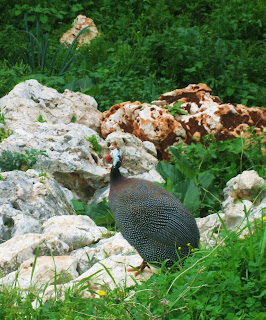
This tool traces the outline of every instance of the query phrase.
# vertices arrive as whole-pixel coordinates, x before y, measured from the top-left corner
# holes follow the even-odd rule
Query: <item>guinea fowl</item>
[[[199,231],[195,219],[192,215],[174,195],[170,193],[160,186],[152,182],[146,180],[135,178],[129,178],[122,176],[119,169],[123,161],[122,153],[119,147],[114,146],[109,154],[106,158],[109,163],[113,160],[110,176],[111,184],[110,183],[109,203],[119,229],[124,237],[138,252],[143,259],[142,264],[136,268],[141,272],[147,266],[147,262],[162,262],[167,260],[166,266],[172,265],[174,261],[178,261],[179,258],[183,258],[189,254],[192,248],[197,248],[199,240]]]

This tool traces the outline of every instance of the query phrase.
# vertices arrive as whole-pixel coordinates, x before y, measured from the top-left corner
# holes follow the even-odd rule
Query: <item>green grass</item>
[[[105,287],[94,299],[82,299],[79,294],[84,288],[85,282],[80,285],[80,290],[68,290],[65,294],[65,300],[49,300],[44,303],[39,299],[40,307],[36,310],[32,308],[32,302],[36,297],[33,289],[22,299],[20,290],[16,287],[0,288],[0,319],[66,319],[157,319],[177,319],[194,320],[198,319],[261,320],[266,318],[264,302],[266,291],[266,272],[265,255],[266,237],[265,218],[252,223],[252,227],[255,231],[251,236],[240,240],[238,234],[233,232],[225,232],[215,247],[209,249],[203,248],[187,259],[181,269],[174,266],[170,269],[162,268],[145,283],[129,288],[118,287],[112,291]]]

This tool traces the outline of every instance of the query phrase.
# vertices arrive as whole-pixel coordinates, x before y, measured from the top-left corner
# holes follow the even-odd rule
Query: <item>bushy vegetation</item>
[[[96,297],[92,299],[81,299],[80,292],[88,287],[89,279],[85,279],[75,289],[71,289],[66,292],[64,301],[49,300],[43,303],[41,298],[37,298],[41,306],[37,309],[33,309],[32,302],[36,297],[34,290],[30,289],[30,293],[25,298],[21,298],[21,292],[16,287],[0,288],[0,319],[36,319],[40,320],[57,319],[71,320],[92,319],[131,319],[164,320],[177,319],[186,320],[209,319],[218,320],[222,319],[235,320],[264,320],[266,316],[264,301],[266,290],[266,269],[265,256],[266,236],[265,219],[253,222],[254,234],[241,240],[238,239],[238,234],[226,231],[221,240],[213,249],[202,249],[186,260],[180,270],[175,266],[169,270],[163,267],[145,283],[137,285],[133,288],[117,287],[113,290],[105,289],[95,292]],[[60,275],[55,275],[56,279]]]
[[[35,1],[11,2],[5,0],[0,3],[1,12],[0,51],[0,96],[4,95],[16,84],[24,79],[35,78],[44,84],[52,86],[61,91],[65,88],[80,90],[95,97],[99,104],[101,110],[109,109],[111,105],[121,101],[134,100],[149,102],[158,97],[161,93],[186,86],[190,83],[204,82],[211,87],[216,95],[228,102],[262,106],[265,104],[265,87],[266,54],[264,37],[265,3],[259,0],[250,1],[246,0],[219,1],[213,0],[184,1],[178,0],[141,1],[137,2],[132,0],[118,1],[101,0],[97,1],[72,0],[66,2],[49,0],[39,3]],[[59,47],[59,38],[71,25],[72,21],[79,14],[85,14],[93,19],[102,36],[93,40],[90,45],[82,47],[76,52],[64,46]],[[36,64],[38,57],[43,59]],[[67,65],[67,72],[62,72]]]
[[[265,134],[257,135],[251,127],[249,130],[250,136],[245,138],[244,137],[222,141],[216,141],[214,137],[210,135],[204,137],[204,143],[194,143],[184,146],[181,144],[174,147],[170,147],[170,151],[173,157],[170,162],[159,162],[157,169],[166,182],[162,185],[169,191],[176,195],[185,206],[197,217],[203,217],[220,209],[223,198],[223,190],[229,180],[246,170],[256,170],[261,177],[266,178],[266,173],[265,169],[266,157],[263,151],[263,142],[265,139]]]
[[[7,171],[20,170],[25,171],[31,168],[37,161],[37,156],[42,155],[47,157],[47,156],[46,152],[42,150],[38,151],[35,149],[28,150],[26,149],[25,148],[24,153],[13,152],[6,150],[2,151],[0,155],[0,171],[4,172]]]

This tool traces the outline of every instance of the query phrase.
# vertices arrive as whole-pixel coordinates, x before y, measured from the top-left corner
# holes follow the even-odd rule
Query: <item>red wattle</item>
[[[111,156],[109,155],[107,155],[106,158],[107,162],[109,162],[109,164],[112,160]]]

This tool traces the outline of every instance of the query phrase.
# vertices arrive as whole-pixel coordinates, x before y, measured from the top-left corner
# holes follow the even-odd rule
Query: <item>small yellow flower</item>
[[[191,245],[191,243],[187,243],[187,246],[190,247]]]
[[[183,249],[179,246],[178,249],[179,250]]]
[[[196,251],[192,248],[191,251],[192,252]]]
[[[102,290],[99,290],[98,293],[99,296],[105,296],[106,294],[106,292]]]
[[[263,217],[263,222],[265,222],[266,220],[266,215],[264,216]]]

